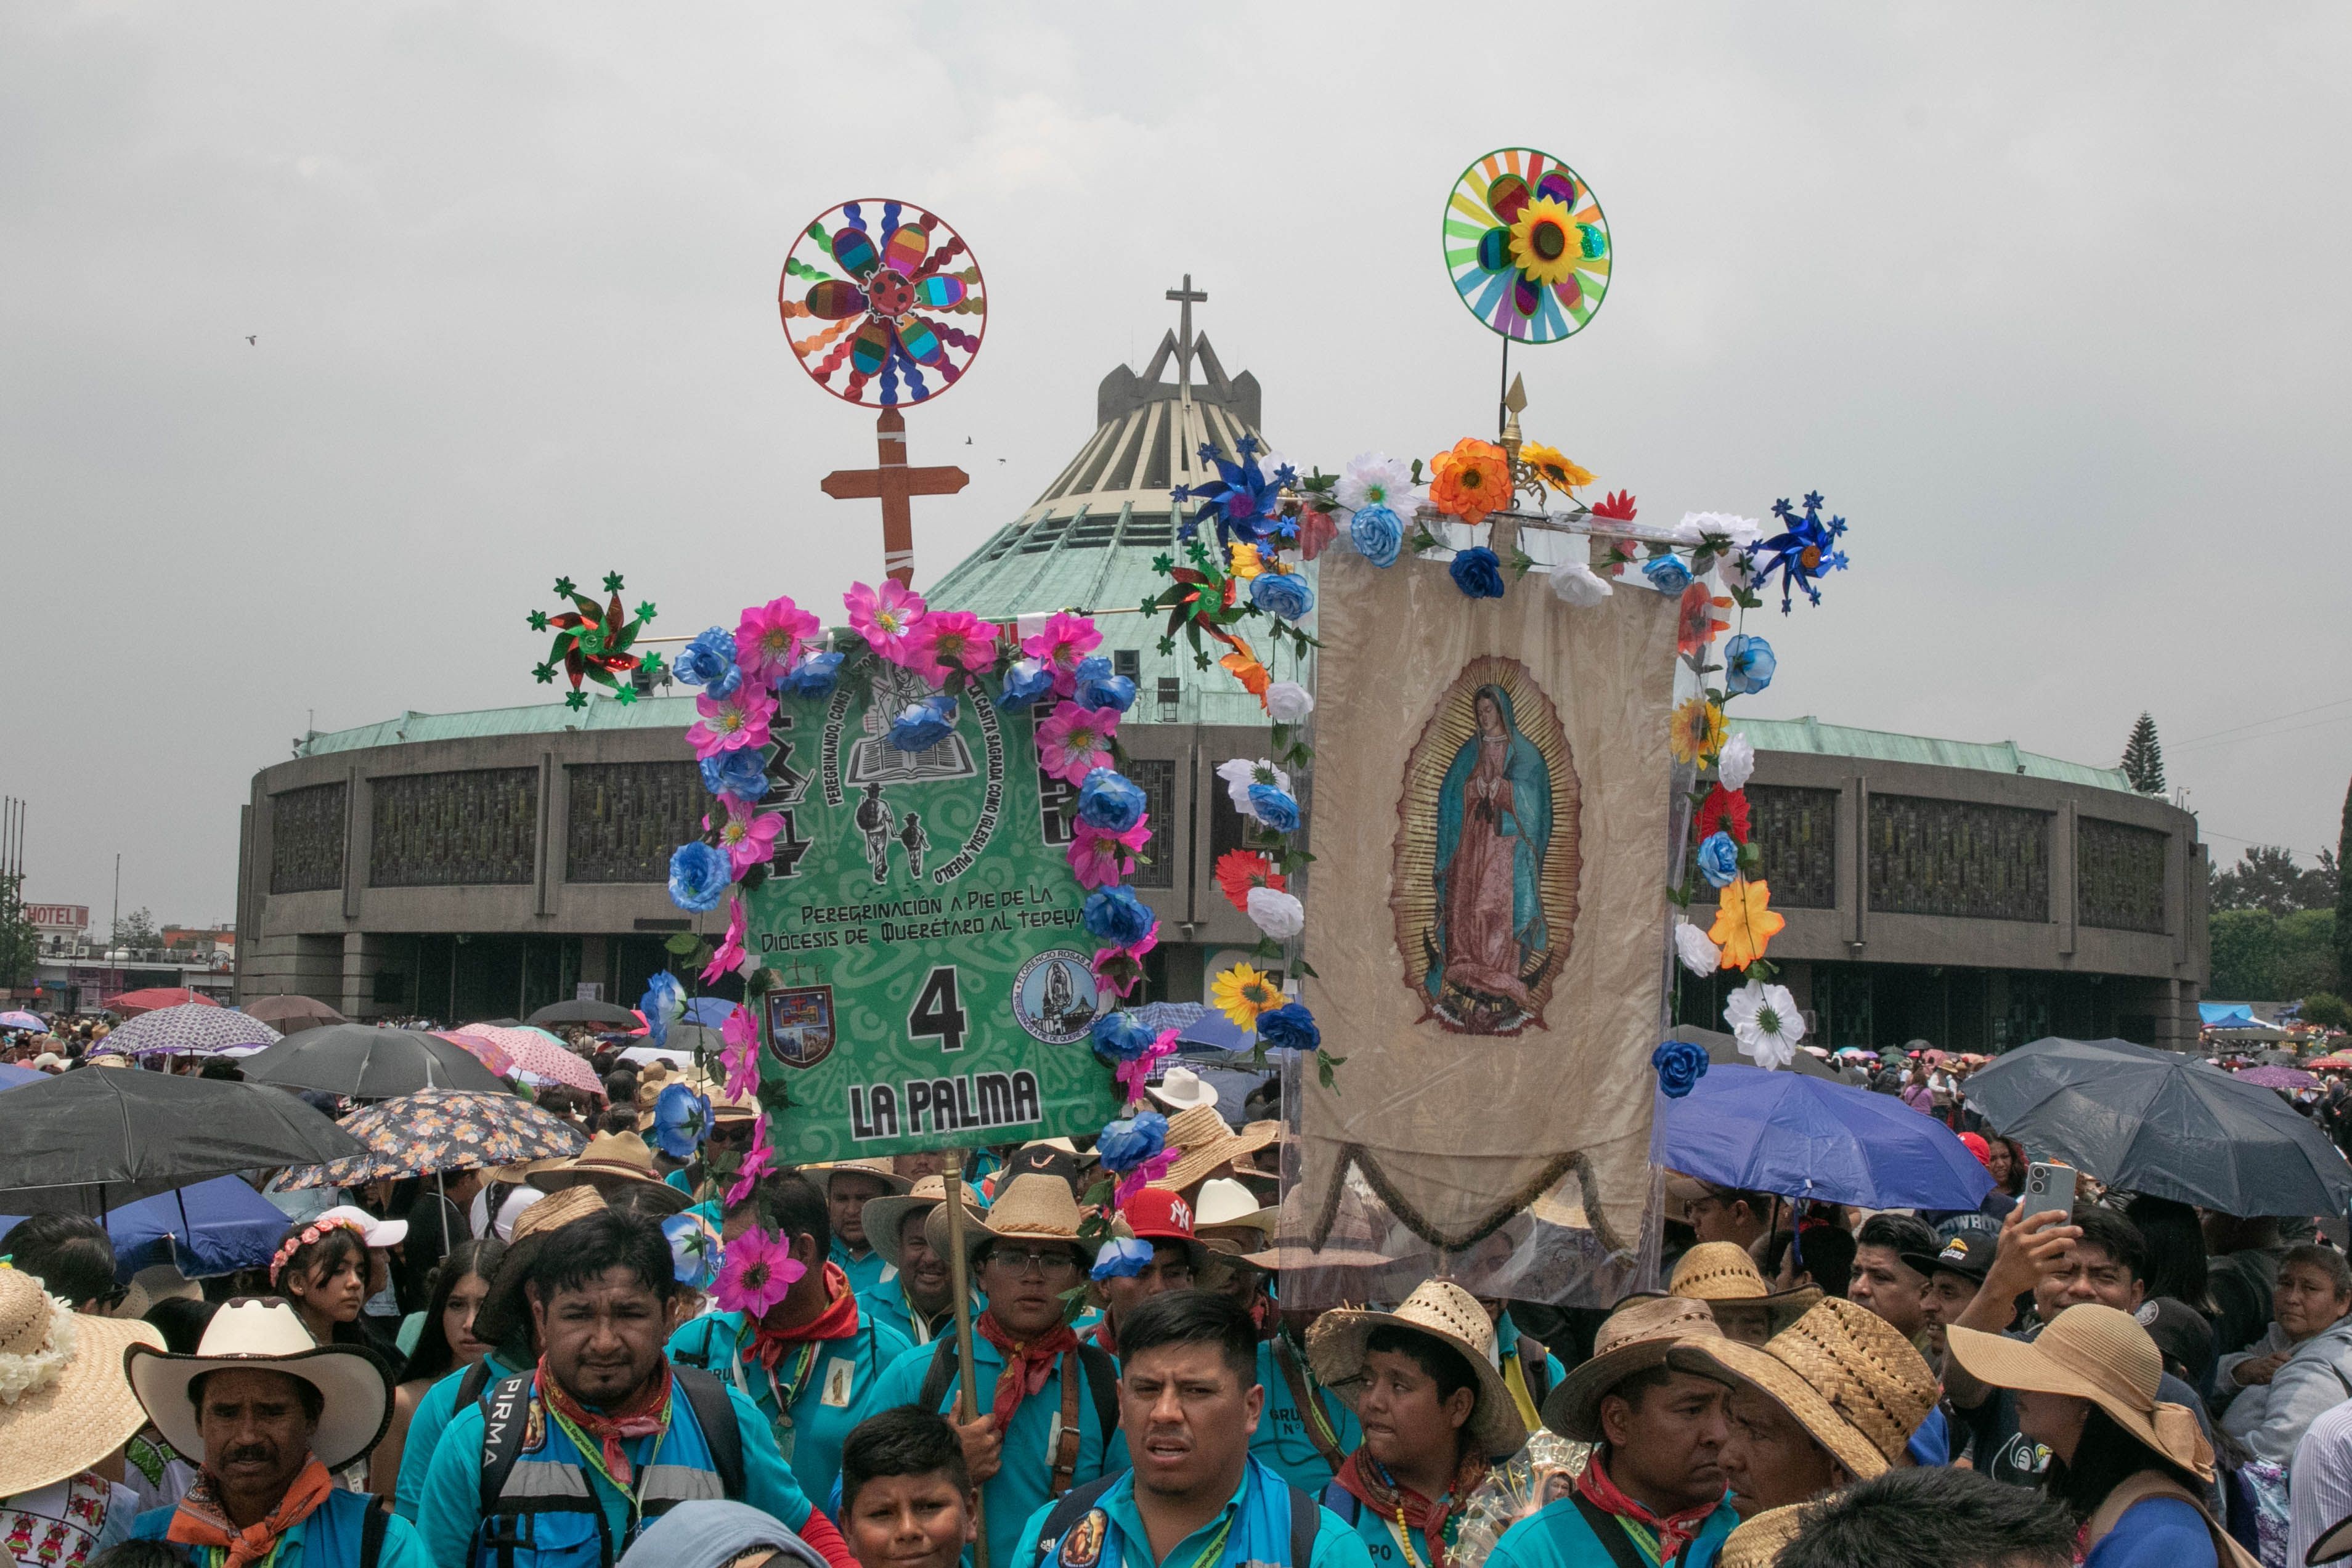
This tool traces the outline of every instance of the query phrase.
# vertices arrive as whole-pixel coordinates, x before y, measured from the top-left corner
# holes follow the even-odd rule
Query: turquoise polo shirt
[[[1334,1471],[1312,1439],[1307,1416],[1300,1411],[1276,1356],[1274,1340],[1268,1339],[1258,1344],[1256,1378],[1265,1394],[1258,1427],[1251,1440],[1250,1454],[1292,1483],[1318,1497],[1333,1479]],[[1303,1351],[1293,1342],[1300,1372],[1329,1420],[1339,1453],[1352,1453],[1363,1439],[1355,1412],[1338,1396],[1315,1380]]]
[[[1178,1543],[1164,1559],[1152,1559],[1148,1530],[1135,1504],[1132,1472],[1115,1482],[1097,1503],[1120,1533],[1121,1563],[1102,1562],[1098,1568],[1189,1568],[1208,1552],[1211,1543],[1249,1502],[1249,1490],[1265,1473],[1255,1467],[1245,1466],[1242,1480],[1223,1510]],[[1318,1507],[1318,1518],[1308,1564],[1282,1564],[1279,1568],[1371,1568],[1361,1540],[1330,1511]],[[998,1557],[992,1543],[992,1568],[1029,1568],[1036,1556],[1040,1533],[1052,1507],[1050,1501],[1035,1510],[1023,1523],[1014,1554],[1010,1559]],[[1214,1559],[1204,1568],[1219,1568]]]
[[[414,1524],[398,1517],[387,1520],[376,1568],[436,1568]],[[305,1544],[314,1523],[325,1524],[323,1515],[316,1513],[288,1529],[271,1561],[273,1568],[301,1568],[306,1560]],[[173,1505],[142,1511],[130,1527],[131,1537],[141,1541],[163,1542],[176,1507]],[[172,1546],[173,1552],[188,1552],[199,1568],[215,1568],[226,1559],[221,1549]],[[358,1542],[352,1541],[347,1551],[348,1560],[356,1563],[359,1556]]]
[[[982,1489],[987,1517],[991,1568],[1007,1568],[1029,1515],[1050,1501],[1051,1458],[1047,1445],[1062,1410],[1061,1368],[1058,1363],[1041,1389],[1024,1399],[1013,1416],[1004,1439],[1002,1469]],[[1104,1433],[1082,1368],[1072,1368],[1078,1380],[1080,1445],[1072,1485],[1076,1486],[1129,1468],[1125,1438],[1116,1429]],[[880,1409],[916,1403],[938,1348],[937,1344],[910,1348],[884,1373],[874,1407]],[[977,1409],[984,1412],[1006,1364],[1002,1352],[977,1333],[972,1340]],[[953,1411],[961,1380],[961,1369],[934,1407],[941,1415]]]
[[[1424,1531],[1418,1526],[1407,1526],[1401,1534],[1394,1516],[1381,1515],[1357,1499],[1358,1508],[1352,1528],[1374,1568],[1412,1568],[1415,1563],[1426,1568],[1432,1562]],[[1401,1540],[1409,1540],[1412,1555],[1410,1560],[1401,1546]],[[1449,1514],[1447,1523],[1458,1527],[1459,1514]]]
[[[1592,1531],[1572,1497],[1560,1499],[1506,1531],[1486,1559],[1486,1568],[1613,1568],[1617,1560]],[[1726,1538],[1740,1521],[1727,1500],[1717,1505],[1691,1546],[1686,1568],[1712,1568]],[[1629,1534],[1626,1544],[1635,1544]]]
[[[843,1241],[836,1238],[833,1240],[829,1254],[830,1260],[842,1268],[848,1279],[853,1294],[862,1293],[897,1277],[898,1270],[870,1247],[864,1254],[853,1255]]]
[[[434,1452],[456,1412],[457,1395],[467,1368],[459,1367],[431,1385],[420,1399],[408,1427],[396,1481],[394,1512],[405,1520],[415,1521]],[[494,1351],[485,1358],[490,1374],[484,1389],[526,1369],[511,1365]]]
[[[883,1372],[910,1347],[905,1336],[866,1315],[861,1303],[859,1329],[853,1337],[820,1342],[803,1381],[792,1397],[790,1464],[803,1495],[813,1500],[829,1498],[839,1474],[843,1443],[857,1424],[884,1406],[874,1402]],[[773,1376],[745,1354],[754,1336],[751,1325],[743,1312],[708,1313],[683,1325],[669,1340],[666,1352],[675,1363],[708,1368],[751,1399],[772,1431],[776,1431],[776,1392],[790,1379],[794,1361],[788,1354]]]
[[[903,1275],[897,1274],[868,1290],[856,1293],[861,1313],[898,1332],[912,1346],[928,1343],[952,1329],[945,1326],[937,1334],[925,1326],[905,1294]],[[975,1291],[971,1293],[972,1315],[975,1322],[985,1307],[985,1296]]]

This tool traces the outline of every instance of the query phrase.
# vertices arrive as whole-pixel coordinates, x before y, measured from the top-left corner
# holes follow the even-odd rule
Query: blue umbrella
[[[50,1075],[40,1071],[0,1063],[0,1092],[43,1080]]]
[[[1891,1097],[1825,1079],[1736,1065],[1714,1064],[1685,1098],[1666,1100],[1658,1136],[1659,1162],[1676,1171],[1727,1187],[1878,1208],[1975,1209],[1993,1185],[1988,1172],[1948,1126]]]
[[[1255,1034],[1234,1024],[1222,1012],[1201,1003],[1161,1002],[1147,1004],[1131,1009],[1140,1023],[1152,1030],[1178,1029],[1180,1045],[1189,1043],[1225,1051],[1250,1051],[1255,1041]]]
[[[125,1280],[147,1264],[172,1260],[191,1279],[266,1266],[289,1228],[288,1216],[238,1176],[226,1175],[129,1204],[110,1211],[103,1221],[117,1249],[118,1278]],[[0,1217],[0,1239],[19,1221],[17,1217]]]

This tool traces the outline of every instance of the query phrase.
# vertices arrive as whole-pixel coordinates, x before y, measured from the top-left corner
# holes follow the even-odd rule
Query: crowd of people
[[[198,1282],[155,1264],[121,1281],[106,1228],[73,1216],[34,1216],[0,1241],[0,1552],[26,1568],[941,1568],[984,1555],[990,1568],[1521,1568],[2043,1564],[2178,1568],[2325,1561],[2352,1532],[2352,1269],[2312,1225],[2234,1218],[2083,1184],[2071,1210],[2017,1210],[2027,1151],[1972,1129],[1961,1134],[1995,1180],[1976,1211],[1862,1213],[1668,1176],[1663,1290],[1575,1312],[1489,1295],[1475,1277],[1423,1279],[1390,1300],[1312,1311],[1282,1264],[1278,1121],[1233,1125],[1189,1073],[1168,1103],[1171,1166],[1113,1205],[1081,1141],[784,1169],[748,1159],[758,1109],[685,1070],[628,1063],[597,1055],[604,1093],[541,1095],[590,1134],[576,1157],[316,1192],[257,1176],[289,1226],[266,1270]],[[663,1090],[684,1082],[711,1107],[687,1153],[656,1131]],[[692,1244],[705,1220],[725,1267]],[[956,1321],[959,1263],[971,1313]]]

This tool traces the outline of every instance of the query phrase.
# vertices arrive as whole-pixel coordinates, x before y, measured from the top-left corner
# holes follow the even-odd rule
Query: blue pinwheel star
[[[1171,496],[1180,506],[1195,500],[1203,503],[1183,528],[1184,537],[1191,538],[1202,524],[1213,521],[1220,542],[1228,545],[1235,539],[1254,544],[1282,531],[1280,494],[1284,486],[1296,480],[1295,470],[1286,464],[1268,476],[1256,461],[1259,448],[1255,437],[1243,437],[1236,444],[1237,462],[1222,456],[1214,446],[1204,444],[1197,450],[1200,461],[1217,469],[1217,482],[1176,489]]]
[[[1778,573],[1781,589],[1783,614],[1790,613],[1793,593],[1801,590],[1816,607],[1822,601],[1817,580],[1831,571],[1846,569],[1849,558],[1834,545],[1849,527],[1842,517],[1832,516],[1825,520],[1819,515],[1825,501],[1820,492],[1809,492],[1803,497],[1801,513],[1783,498],[1776,501],[1772,509],[1784,531],[1748,547],[1748,554],[1756,579],[1768,582]]]

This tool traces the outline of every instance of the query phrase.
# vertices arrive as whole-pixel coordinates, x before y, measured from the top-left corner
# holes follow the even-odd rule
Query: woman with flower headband
[[[361,1312],[370,1290],[371,1257],[362,1228],[355,1218],[330,1214],[291,1230],[274,1254],[268,1270],[270,1291],[290,1303],[302,1324],[320,1345],[344,1344],[366,1348],[389,1362],[398,1354],[368,1328]]]

